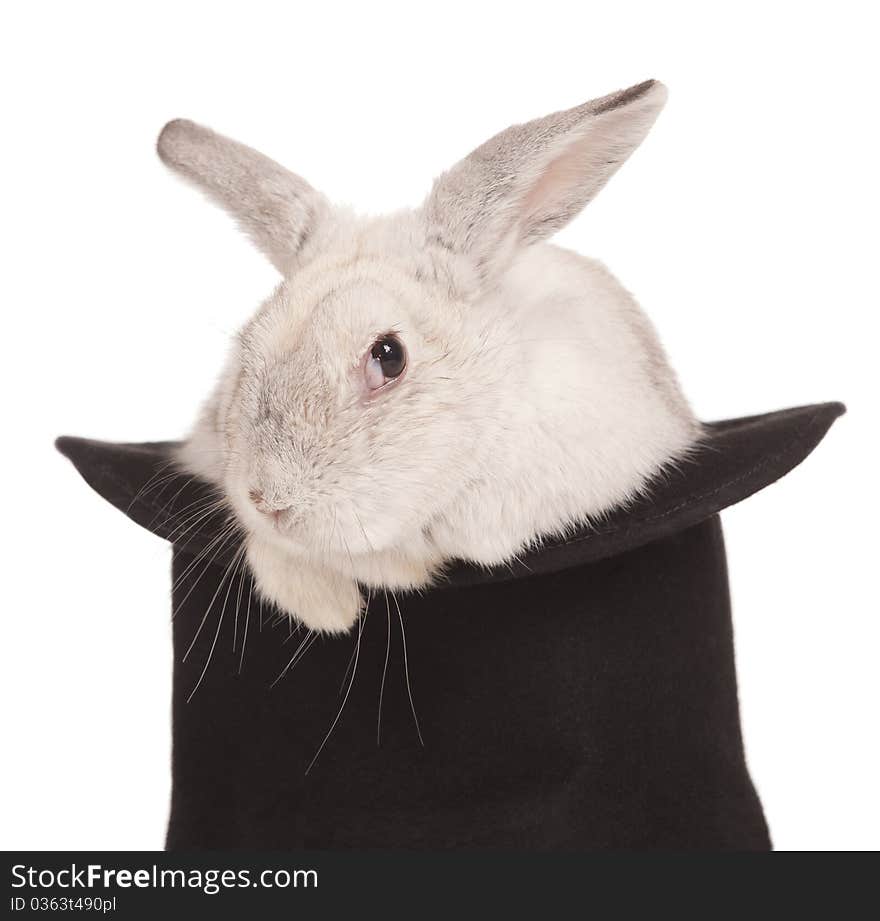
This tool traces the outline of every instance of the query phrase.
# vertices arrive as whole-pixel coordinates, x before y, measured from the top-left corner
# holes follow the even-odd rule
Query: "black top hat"
[[[810,453],[845,407],[829,403],[709,424],[705,443],[691,460],[655,481],[644,497],[566,540],[547,544],[509,565],[488,570],[458,563],[432,590],[404,595],[373,594],[352,636],[328,637],[299,632],[256,599],[250,575],[235,565],[235,539],[223,540],[226,524],[222,512],[198,516],[211,487],[168,469],[170,443],[112,444],[66,437],[56,443],[92,487],[134,521],[173,542],[174,666],[173,792],[167,844],[171,848],[667,848],[769,848],[766,824],[745,764],[740,730],[725,557],[718,513],[785,475]]]

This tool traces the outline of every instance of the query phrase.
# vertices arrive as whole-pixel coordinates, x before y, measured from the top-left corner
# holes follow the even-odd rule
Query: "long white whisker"
[[[238,673],[241,674],[242,671],[249,625],[252,598],[253,594],[253,579],[248,571],[248,576],[249,584],[244,629]]]
[[[353,664],[357,650],[357,639],[356,641],[350,657],[348,663],[345,673],[339,687],[338,696],[341,696]]]
[[[216,544],[216,548],[213,554],[197,577],[184,597],[176,606],[171,619],[175,618],[197,585],[236,532],[237,526],[234,522],[227,530],[217,537],[188,565],[186,569],[175,581],[172,587],[172,591],[176,590],[195,567],[205,560],[212,547]]]
[[[137,502],[160,482],[164,482],[177,476],[178,472],[176,469],[169,472],[169,468],[175,464],[174,459],[168,459],[157,467],[157,468],[144,484],[140,487],[132,498],[128,506],[126,511],[130,512],[134,505]]]
[[[202,682],[212,660],[213,655],[221,630],[225,612],[233,582],[235,578],[235,571],[242,560],[244,551],[242,547],[238,552],[232,563],[221,581],[220,588],[228,575],[230,577],[229,584],[220,614],[217,627],[206,661],[198,679],[187,699],[187,704],[191,701]],[[192,644],[184,657],[185,660],[192,648]],[[211,609],[214,600],[213,598],[207,610]],[[193,645],[198,635],[198,631],[193,640]]]
[[[392,592],[397,611],[401,629],[406,682],[410,705],[420,743],[424,748],[424,742],[414,704],[413,699],[410,681],[404,623],[400,606],[395,594]]]
[[[202,497],[179,510],[164,520],[162,524],[163,528],[170,526],[166,537],[169,541],[177,542],[190,530],[213,513],[227,506],[224,498]]]
[[[196,565],[201,561],[205,559],[208,554],[218,543],[222,543],[235,529],[235,522],[230,519],[225,524],[218,533],[214,535],[211,539],[199,552],[195,554],[193,560],[175,581],[171,588],[176,588]]]
[[[298,662],[305,654],[317,638],[318,634],[309,630],[290,660],[282,671],[272,683],[269,688],[274,688],[284,677]]]
[[[194,636],[187,650],[182,659],[185,662],[192,651],[211,610],[225,583],[231,574],[232,566],[230,565],[226,570],[218,585],[216,590],[210,601]],[[230,589],[232,583],[230,579]]]
[[[380,688],[378,709],[377,728],[377,747],[379,747],[381,742],[381,728],[382,708],[386,678],[390,655],[391,637],[391,627],[390,606],[387,589],[385,592],[387,628],[386,651]]]
[[[308,766],[305,772],[307,776],[316,762],[337,724],[342,714],[349,696],[356,677],[360,646],[364,627],[369,608],[369,599],[364,614],[359,624],[358,637],[354,661],[351,678],[347,690],[334,719],[329,729]]]
[[[239,618],[239,609],[241,601],[245,578],[244,570],[246,565],[244,558],[244,545],[242,545],[239,560],[239,566],[241,570],[240,575],[235,608],[234,622],[233,643],[232,648],[233,654],[236,650]]]
[[[148,527],[152,528],[159,516],[166,512],[175,502],[180,495],[186,488],[186,487],[197,478],[193,475],[185,479],[183,483],[172,496],[172,497],[160,506],[151,520]],[[165,487],[164,484],[162,488],[157,494],[149,503],[151,507],[155,508],[155,502],[159,500]],[[163,525],[172,516],[168,513],[163,521]],[[172,480],[179,475],[175,474]]]

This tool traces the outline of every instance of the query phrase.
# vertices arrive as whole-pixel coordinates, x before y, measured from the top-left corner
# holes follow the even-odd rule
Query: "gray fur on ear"
[[[494,275],[508,264],[516,247],[546,238],[570,221],[599,191],[645,137],[667,99],[665,85],[653,80],[521,125],[515,125],[494,136],[437,179],[423,209],[429,240],[445,249],[471,258],[481,278]]]
[[[287,274],[292,263],[326,206],[324,198],[303,179],[257,151],[187,120],[179,119],[166,124],[159,136],[157,146],[158,154],[164,163],[204,191],[208,197],[235,217],[242,228],[282,274]]]

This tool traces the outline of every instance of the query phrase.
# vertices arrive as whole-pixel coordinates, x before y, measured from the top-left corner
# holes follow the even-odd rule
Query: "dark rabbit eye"
[[[402,342],[394,335],[386,335],[377,340],[372,346],[366,360],[365,367],[365,377],[368,388],[374,390],[399,377],[403,374],[406,367],[406,351]]]

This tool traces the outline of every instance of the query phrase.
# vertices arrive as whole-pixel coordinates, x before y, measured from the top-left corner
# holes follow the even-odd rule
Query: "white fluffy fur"
[[[664,465],[685,454],[700,432],[649,322],[631,297],[601,264],[540,241],[576,215],[642,140],[665,102],[663,85],[651,82],[500,133],[438,179],[423,208],[378,219],[362,219],[332,208],[302,180],[256,152],[188,122],[174,122],[160,135],[160,156],[234,214],[286,278],[240,333],[221,379],[180,455],[187,468],[221,487],[247,533],[247,557],[262,595],[315,631],[346,631],[356,622],[363,602],[358,585],[391,589],[419,588],[455,557],[490,566],[510,559],[543,538],[559,535],[631,499]],[[408,370],[398,382],[371,396],[363,386],[362,359],[377,337],[394,330],[408,349]],[[281,510],[277,522],[254,507],[250,491],[259,490],[264,508]]]

